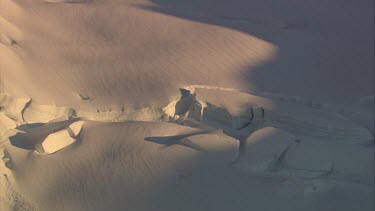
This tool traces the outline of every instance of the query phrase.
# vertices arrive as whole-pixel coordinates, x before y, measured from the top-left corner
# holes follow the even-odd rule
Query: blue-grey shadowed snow
[[[66,128],[71,124],[81,119],[79,118],[75,118],[73,119],[66,120],[64,121],[52,122],[44,124],[38,127],[39,124],[32,124],[31,128],[33,129],[28,132],[22,133],[24,132],[19,132],[9,138],[11,144],[16,147],[28,150],[33,150],[37,144],[38,144],[42,143],[45,138],[49,135],[53,133],[57,132]],[[26,126],[20,127],[24,129],[28,126]]]
[[[197,150],[197,151],[206,152],[207,150],[195,143],[191,142],[188,138],[192,136],[204,134],[217,134],[221,132],[220,130],[204,130],[200,131],[184,134],[172,136],[168,136],[150,137],[146,137],[145,140],[151,142],[159,144],[164,145],[164,147],[167,147],[175,145],[179,145],[191,148]]]

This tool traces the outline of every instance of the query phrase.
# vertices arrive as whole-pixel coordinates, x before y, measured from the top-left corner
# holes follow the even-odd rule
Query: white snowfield
[[[206,211],[229,210],[289,211],[374,210],[374,99],[373,2],[367,0],[353,1],[298,1],[238,0],[232,1],[188,0],[0,0],[0,210],[54,210],[58,211],[83,210],[135,210],[139,211],[198,210]]]

